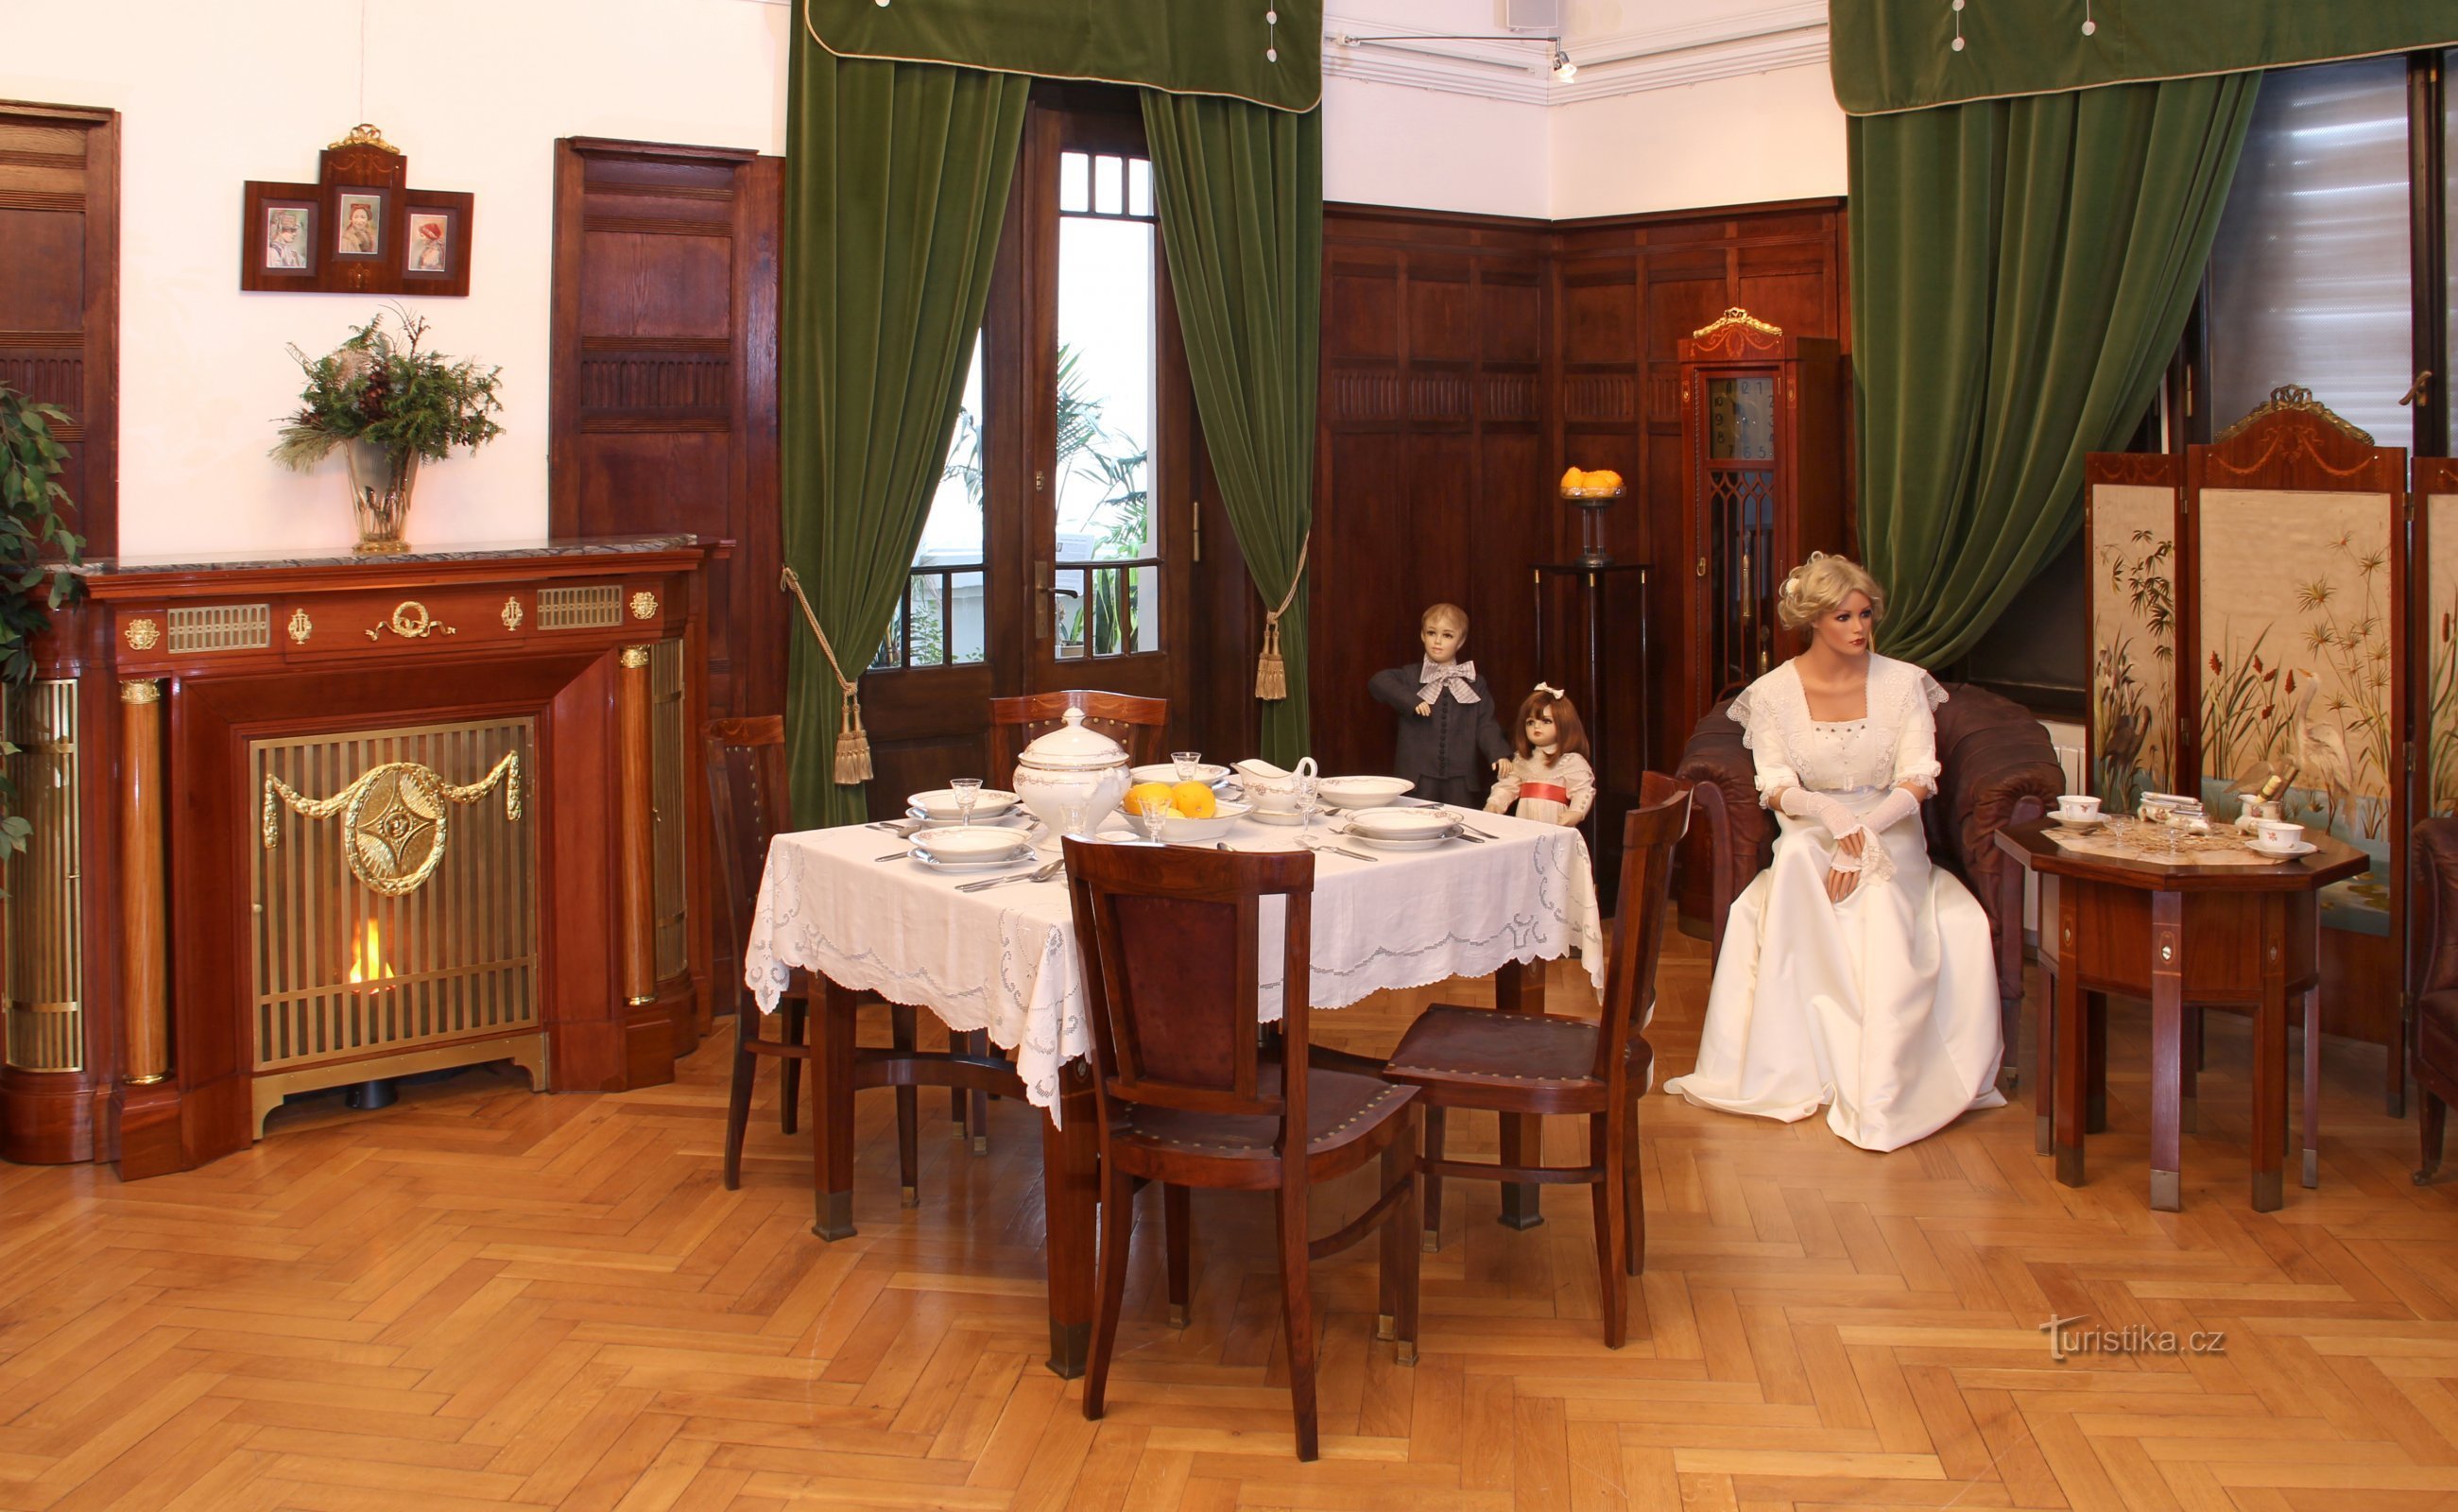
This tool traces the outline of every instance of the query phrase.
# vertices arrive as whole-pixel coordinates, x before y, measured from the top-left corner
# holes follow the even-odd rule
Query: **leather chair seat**
[[[1315,1067],[1307,1076],[1308,1159],[1312,1161],[1338,1150],[1369,1134],[1415,1094],[1413,1088],[1389,1085],[1375,1077]],[[1177,1149],[1211,1158],[1271,1159],[1278,1120],[1264,1115],[1205,1114],[1139,1105],[1125,1129],[1114,1131],[1113,1137],[1150,1147]],[[1258,1068],[1259,1095],[1279,1096],[1283,1068],[1269,1063]]]
[[[1523,1085],[1531,1090],[1599,1085],[1594,1077],[1599,1025],[1594,1021],[1552,1015],[1512,1013],[1435,1004],[1419,1016],[1391,1056],[1384,1075],[1396,1080],[1429,1086],[1441,1082],[1506,1083]],[[1626,1052],[1631,1074],[1643,1086],[1653,1052],[1646,1040],[1634,1035]]]

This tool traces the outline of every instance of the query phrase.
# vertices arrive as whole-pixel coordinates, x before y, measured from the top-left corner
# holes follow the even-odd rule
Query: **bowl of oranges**
[[[1625,493],[1624,480],[1618,472],[1611,469],[1584,470],[1574,466],[1566,470],[1560,481],[1559,491],[1563,500],[1590,507],[1599,507]]]
[[[1140,816],[1147,801],[1162,803],[1164,808],[1157,838],[1165,842],[1208,843],[1223,838],[1235,821],[1250,811],[1247,804],[1220,799],[1207,783],[1200,781],[1167,782],[1140,782],[1131,788],[1121,805],[1122,813],[1140,829]]]

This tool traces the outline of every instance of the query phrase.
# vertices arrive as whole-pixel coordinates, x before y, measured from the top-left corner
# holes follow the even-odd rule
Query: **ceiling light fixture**
[[[1573,81],[1577,73],[1577,66],[1563,50],[1556,46],[1552,59],[1552,73],[1557,80],[1566,84]]]
[[[1487,33],[1416,33],[1362,35],[1337,32],[1332,39],[1344,49],[1364,45],[1382,46],[1448,57],[1454,61],[1498,67],[1519,67],[1495,60],[1413,48],[1409,44],[1437,41],[1539,42],[1552,50],[1544,65],[1558,80],[1568,83],[1576,75],[1577,67],[1561,48],[1560,38],[1502,35]]]

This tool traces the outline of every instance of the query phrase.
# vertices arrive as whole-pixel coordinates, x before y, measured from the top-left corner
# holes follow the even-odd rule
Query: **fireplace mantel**
[[[696,730],[703,708],[701,567],[713,548],[687,535],[479,546],[381,557],[338,553],[106,560],[83,567],[84,599],[60,612],[39,650],[44,678],[11,709],[21,798],[37,833],[10,878],[7,1066],[0,1069],[0,1155],[22,1161],[116,1160],[127,1177],[188,1168],[246,1146],[282,1092],[490,1059],[514,1060],[545,1089],[617,1089],[666,1081],[706,1020],[704,876]],[[307,855],[309,819],[289,813],[269,828],[265,777],[282,752],[462,751],[438,732],[514,742],[528,752],[512,835],[534,863],[522,906],[534,909],[534,957],[522,960],[529,1011],[431,1042],[328,1045],[308,1060],[268,1048],[266,909],[267,851],[286,835]],[[371,908],[338,863],[315,886],[352,908]],[[439,989],[417,972],[367,993]],[[445,784],[474,783],[481,772],[437,770]],[[328,837],[314,855],[345,860]]]

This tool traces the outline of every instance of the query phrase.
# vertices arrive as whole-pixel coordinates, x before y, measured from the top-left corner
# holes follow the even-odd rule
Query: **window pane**
[[[1062,153],[1060,156],[1059,207],[1064,212],[1083,212],[1090,209],[1088,183],[1089,160],[1083,153]]]
[[[1152,174],[1150,161],[1142,158],[1129,158],[1128,163],[1128,214],[1150,217],[1154,213],[1152,197]]]
[[[1149,222],[1067,218],[1060,221],[1058,438],[1057,558],[1062,561],[1135,559],[1155,555],[1150,484],[1155,408],[1154,232]]]
[[[1106,155],[1094,157],[1094,210],[1107,216],[1120,214],[1124,208],[1122,182],[1123,161],[1120,157]]]
[[[2406,64],[2399,56],[2270,72],[2261,84],[2256,114],[2218,232],[2214,256],[2210,327],[2214,433],[2242,417],[2281,384],[2299,383],[2384,445],[2407,445],[2410,415],[2396,403],[2409,386],[2410,327]]]
[[[1080,658],[1086,654],[1085,642],[1088,630],[1086,574],[1080,570],[1057,571],[1052,596],[1053,634],[1057,656],[1062,659]]]
[[[985,551],[983,398],[982,391],[982,342],[977,335],[972,351],[959,412],[943,470],[913,562],[914,567],[982,563]]]
[[[980,663],[987,659],[984,573],[977,571],[949,574],[948,624],[946,633],[950,663]]]

